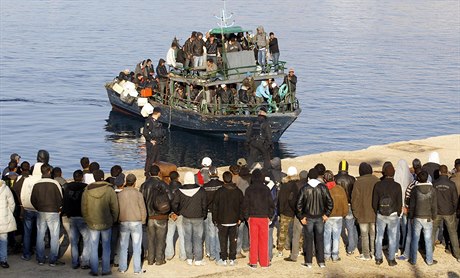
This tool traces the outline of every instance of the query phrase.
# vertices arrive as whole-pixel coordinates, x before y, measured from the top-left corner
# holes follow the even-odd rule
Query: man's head
[[[319,176],[318,171],[314,168],[313,168],[309,170],[308,174],[308,178],[309,180],[313,179],[317,179]]]
[[[49,152],[45,150],[39,150],[37,154],[37,162],[42,162],[40,163],[48,164],[49,162]]]
[[[16,161],[14,159],[12,162],[11,160],[8,164],[8,169],[11,173],[12,172],[16,171],[18,165]]]
[[[391,178],[389,177],[394,177],[395,171],[394,167],[390,161],[388,164],[383,167],[382,171],[385,177]]]
[[[146,61],[146,65],[150,67],[152,63],[151,59],[147,59]]]
[[[73,172],[73,178],[75,182],[81,182],[83,179],[83,171],[81,170],[77,170]]]
[[[137,178],[136,177],[134,174],[131,173],[126,176],[126,186],[129,187],[135,186]]]
[[[238,175],[240,171],[240,166],[236,165],[232,165],[229,167],[229,171],[234,175]]]
[[[269,36],[272,40],[274,38],[274,34],[275,33],[271,32],[270,31]]]
[[[19,163],[21,156],[19,154],[15,153],[14,153],[10,155],[10,160],[12,161],[16,161],[19,165]]]
[[[204,157],[202,160],[201,165],[204,167],[210,167],[212,165],[212,161],[211,158],[207,157]]]
[[[23,176],[25,174],[30,174],[30,163],[27,161],[25,161],[21,163],[20,167],[22,171]]]
[[[52,173],[52,177],[54,178],[58,177],[62,177],[62,169],[59,167],[55,167],[54,169],[53,167]]]
[[[231,172],[227,171],[223,173],[223,179],[224,183],[231,183],[232,181],[232,176],[233,176]]]
[[[345,160],[341,160],[343,161],[340,161],[338,169],[339,172],[348,172],[349,166],[348,162]]]
[[[90,173],[95,173],[93,172],[100,169],[100,165],[96,162],[92,162],[91,164],[90,162],[89,169]]]
[[[295,73],[293,68],[290,68],[288,73],[290,77],[291,76],[295,74]]]
[[[421,163],[420,159],[416,158],[412,161],[412,166],[414,170],[422,167],[422,163]]]
[[[313,167],[319,172],[317,173],[321,176],[323,176],[325,174],[326,170],[326,168],[324,164],[320,163],[317,164]]]
[[[99,181],[103,181],[104,180],[104,176],[105,176],[103,171],[98,169],[99,170],[95,170],[93,173],[94,180],[97,182]]]
[[[47,164],[44,164],[41,166],[41,170],[42,176],[48,176],[48,178],[51,174],[51,166]]]
[[[214,177],[214,178],[218,177],[218,172],[217,167],[213,166],[211,166],[210,165],[209,170],[210,177]]]
[[[80,160],[81,167],[84,169],[88,169],[90,164],[89,158],[87,157],[82,157]]]
[[[170,172],[169,176],[172,182],[173,181],[177,181],[179,177],[179,173],[177,171],[173,171],[171,172]]]
[[[443,176],[448,176],[448,167],[445,165],[441,165],[439,169],[439,174]]]
[[[149,172],[152,177],[158,176],[160,172],[160,169],[158,165],[153,165],[152,167],[151,165]]]
[[[368,174],[372,174],[373,170],[372,171],[372,166],[369,164],[365,162],[362,162],[359,166],[359,172],[360,176],[363,176]]]
[[[122,173],[122,169],[120,165],[115,165],[111,168],[110,172],[112,177],[116,177]]]
[[[427,171],[423,170],[421,170],[417,175],[417,179],[420,183],[424,183],[427,182],[428,178],[429,175]]]
[[[152,118],[153,116],[156,120],[157,119],[161,116],[161,108],[159,107],[154,107],[152,114]]]
[[[460,158],[457,158],[454,163],[454,166],[456,170],[456,172],[460,174]]]
[[[332,171],[328,170],[326,171],[325,172],[323,176],[324,181],[326,182],[330,182],[334,181],[334,175]]]

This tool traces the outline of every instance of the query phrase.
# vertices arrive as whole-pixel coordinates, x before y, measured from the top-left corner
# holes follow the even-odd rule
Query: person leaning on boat
[[[246,143],[248,145],[249,149],[248,165],[252,168],[254,163],[258,159],[259,155],[262,155],[264,163],[264,169],[269,169],[271,164],[270,163],[270,156],[273,145],[272,144],[272,130],[270,124],[267,119],[267,112],[265,108],[261,108],[258,113],[257,120],[249,125],[247,132],[247,136]]]
[[[158,120],[161,115],[161,110],[159,107],[155,107],[152,112],[150,116],[146,119],[143,131],[143,135],[146,141],[146,155],[145,169],[144,167],[145,172],[145,176],[148,177],[149,175],[150,168],[154,162],[159,162],[159,150],[160,146],[164,140],[165,136],[165,131],[162,126],[162,125]]]

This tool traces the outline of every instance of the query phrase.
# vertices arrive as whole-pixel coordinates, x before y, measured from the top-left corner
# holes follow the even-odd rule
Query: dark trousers
[[[144,171],[145,169],[145,175],[148,176],[150,169],[153,163],[159,161],[159,147],[158,143],[154,145],[151,142],[147,141],[146,144],[146,159],[145,166]]]
[[[148,263],[159,262],[164,261],[165,259],[166,238],[168,225],[168,220],[148,219]]]
[[[324,224],[323,220],[320,216],[319,218],[307,218],[307,225],[303,225],[304,241],[305,263],[312,263],[313,253],[313,240],[315,247],[315,251],[317,263],[325,263],[324,254]]]
[[[236,225],[232,226],[225,226],[219,225],[218,228],[218,233],[220,245],[220,258],[223,260],[234,260],[236,259],[236,255],[237,235],[238,228]],[[229,247],[228,245],[229,242]]]
[[[270,148],[263,143],[263,141],[259,140],[252,140],[249,145],[249,151],[248,166],[250,167],[254,166],[252,164],[257,161],[260,155],[263,157],[263,161],[264,163],[263,167],[268,170],[271,166],[270,161]]]

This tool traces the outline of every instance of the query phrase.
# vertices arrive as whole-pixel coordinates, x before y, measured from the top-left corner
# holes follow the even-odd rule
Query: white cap
[[[205,167],[207,167],[211,166],[212,162],[212,160],[208,157],[204,157],[202,160],[202,161],[201,165]]]
[[[298,174],[297,169],[296,167],[292,166],[290,166],[287,171],[287,175],[290,176],[294,176]]]
[[[277,85],[274,81],[271,85],[272,88],[275,88]]]
[[[265,81],[262,81],[261,83],[263,87],[265,87],[269,84]]]
[[[195,177],[193,173],[189,171],[185,173],[184,178],[184,184],[195,184]]]

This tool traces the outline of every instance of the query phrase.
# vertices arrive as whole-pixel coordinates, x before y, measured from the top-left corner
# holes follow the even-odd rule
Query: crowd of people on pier
[[[63,179],[61,168],[50,166],[50,154],[45,150],[39,150],[35,162],[21,161],[21,156],[14,153],[3,172],[0,190],[0,267],[8,268],[7,254],[19,253],[22,260],[30,261],[33,257],[40,266],[46,263],[52,267],[63,265],[62,257],[70,245],[71,268],[89,269],[92,276],[112,274],[112,266],[122,273],[126,272],[130,256],[135,274],[146,272],[145,265],[162,265],[176,256],[187,265],[202,266],[214,261],[218,266],[233,266],[238,262],[246,262],[250,268],[270,267],[273,257],[278,256],[289,262],[297,262],[299,255],[304,254],[303,267],[312,268],[314,256],[319,267],[325,267],[327,262],[340,262],[339,245],[344,244],[347,256],[355,256],[357,260],[367,261],[373,259],[378,266],[383,263],[385,246],[389,266],[395,266],[400,259],[415,265],[420,251],[427,265],[437,264],[432,255],[435,245],[440,244],[460,262],[458,204],[460,188],[460,159],[455,160],[453,169],[440,163],[439,155],[434,151],[426,164],[415,158],[410,167],[405,160],[399,160],[396,165],[387,160],[378,171],[366,162],[359,163],[359,177],[349,175],[349,162],[341,160],[337,169],[328,169],[320,162],[310,169],[298,169],[291,165],[284,174],[279,157],[271,159],[268,164],[255,162],[249,166],[243,157],[220,174],[208,156],[201,160],[202,168],[195,172],[188,171],[181,177],[174,167],[165,174],[164,164],[156,162],[147,169],[145,180],[139,181],[134,174],[125,174],[121,166],[113,166],[107,178],[97,162],[85,157],[80,159],[81,169],[74,170],[72,179]],[[98,265],[101,257],[101,273]],[[419,242],[422,233],[424,240]]]

